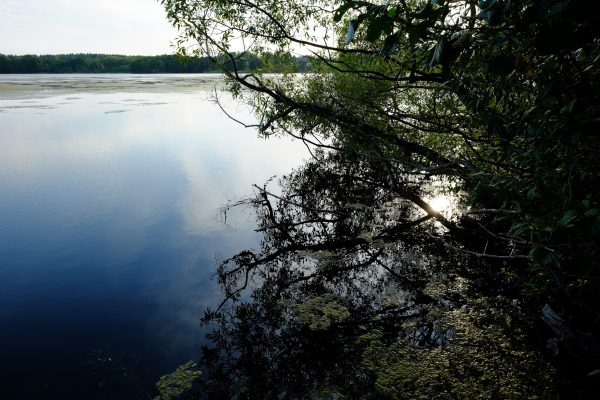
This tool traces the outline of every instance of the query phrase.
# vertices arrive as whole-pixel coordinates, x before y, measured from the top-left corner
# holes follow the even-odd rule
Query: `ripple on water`
[[[104,112],[104,114],[112,114],[123,113],[131,111],[130,109],[122,109],[118,110],[112,110]]]
[[[37,110],[35,109],[48,110],[55,109],[58,107],[54,105],[30,104],[32,105],[18,105],[4,106],[0,107],[0,111],[21,110]]]
[[[134,105],[139,106],[151,106],[162,105],[166,105],[170,103],[166,102],[146,102],[144,103],[137,103]]]

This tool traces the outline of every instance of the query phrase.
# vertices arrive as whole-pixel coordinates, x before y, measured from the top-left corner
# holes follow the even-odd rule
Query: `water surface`
[[[151,398],[152,381],[181,363],[197,357],[202,340],[198,319],[204,309],[218,301],[219,293],[212,276],[217,259],[258,244],[252,213],[239,211],[229,215],[226,225],[219,216],[219,208],[252,192],[251,183],[262,183],[273,175],[285,173],[300,163],[305,154],[300,144],[281,140],[264,140],[230,120],[208,98],[220,79],[213,75],[35,75],[0,75],[0,347],[2,398],[36,399],[51,398]],[[224,106],[237,117],[251,122],[251,117],[223,95]]]

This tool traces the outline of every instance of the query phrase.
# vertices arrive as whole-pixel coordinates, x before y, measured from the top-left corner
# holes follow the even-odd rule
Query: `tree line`
[[[176,55],[136,56],[97,54],[28,55],[8,55],[0,54],[0,73],[4,74],[17,73],[213,73],[221,71],[221,67],[217,66],[210,57],[181,57]],[[281,55],[275,54],[268,54],[260,57],[255,54],[238,54],[236,62],[236,68],[245,71],[255,71],[269,65],[276,64]],[[306,72],[310,67],[308,59],[304,57],[294,57],[295,64],[294,68],[295,72]],[[227,66],[227,60],[219,60],[226,63],[225,68],[234,69],[231,65]]]

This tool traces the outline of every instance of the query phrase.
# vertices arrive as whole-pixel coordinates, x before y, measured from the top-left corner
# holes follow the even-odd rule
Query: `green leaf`
[[[382,25],[379,19],[377,19],[372,21],[369,25],[367,29],[367,34],[366,38],[368,42],[373,42],[379,38],[383,29]]]
[[[540,245],[536,245],[530,252],[529,255],[535,263],[544,265],[548,264],[552,261],[554,257],[551,251]]]
[[[523,117],[528,117],[529,115],[530,114],[536,110],[537,106],[534,106],[530,108],[525,111],[523,115],[525,116]]]
[[[381,53],[385,55],[389,55],[393,53],[397,47],[397,46],[399,42],[399,33],[397,32],[393,34],[388,36],[385,40],[381,50]]]
[[[576,99],[563,106],[562,109],[560,111],[561,114],[570,114],[572,113],[575,106],[576,100]]]
[[[566,211],[559,223],[563,226],[566,226],[577,217],[577,210],[573,209],[569,209],[571,210]]]
[[[366,40],[370,42],[375,42],[380,37],[383,32],[391,33],[393,26],[393,20],[386,17],[380,17],[372,20],[369,25],[367,29]]]
[[[417,43],[421,40],[426,40],[429,34],[429,32],[425,24],[417,24],[415,25],[410,25],[406,27],[409,35],[409,41],[412,46]]]
[[[509,236],[517,237],[527,232],[530,228],[528,224],[526,223],[517,223],[512,225],[508,232]]]
[[[531,200],[537,196],[538,192],[536,187],[533,187],[529,189],[526,195],[527,199],[530,200]]]

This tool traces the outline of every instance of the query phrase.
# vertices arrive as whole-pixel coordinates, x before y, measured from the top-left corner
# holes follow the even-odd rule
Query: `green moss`
[[[490,308],[484,300],[470,308],[452,311],[444,315],[445,323],[453,329],[454,333],[448,347],[431,349],[420,348],[403,342],[385,344],[377,331],[361,338],[364,348],[363,367],[375,377],[375,389],[383,399],[466,399],[479,400],[504,399],[508,400],[535,399],[556,399],[556,394],[552,379],[554,371],[538,352],[531,350],[522,331],[517,327],[521,322],[515,320],[508,312]]]
[[[197,368],[198,368],[197,364],[191,361],[178,367],[174,372],[165,375],[161,377],[156,385],[159,395],[154,400],[173,400],[182,398],[191,391],[193,384],[198,381],[202,374]]]

